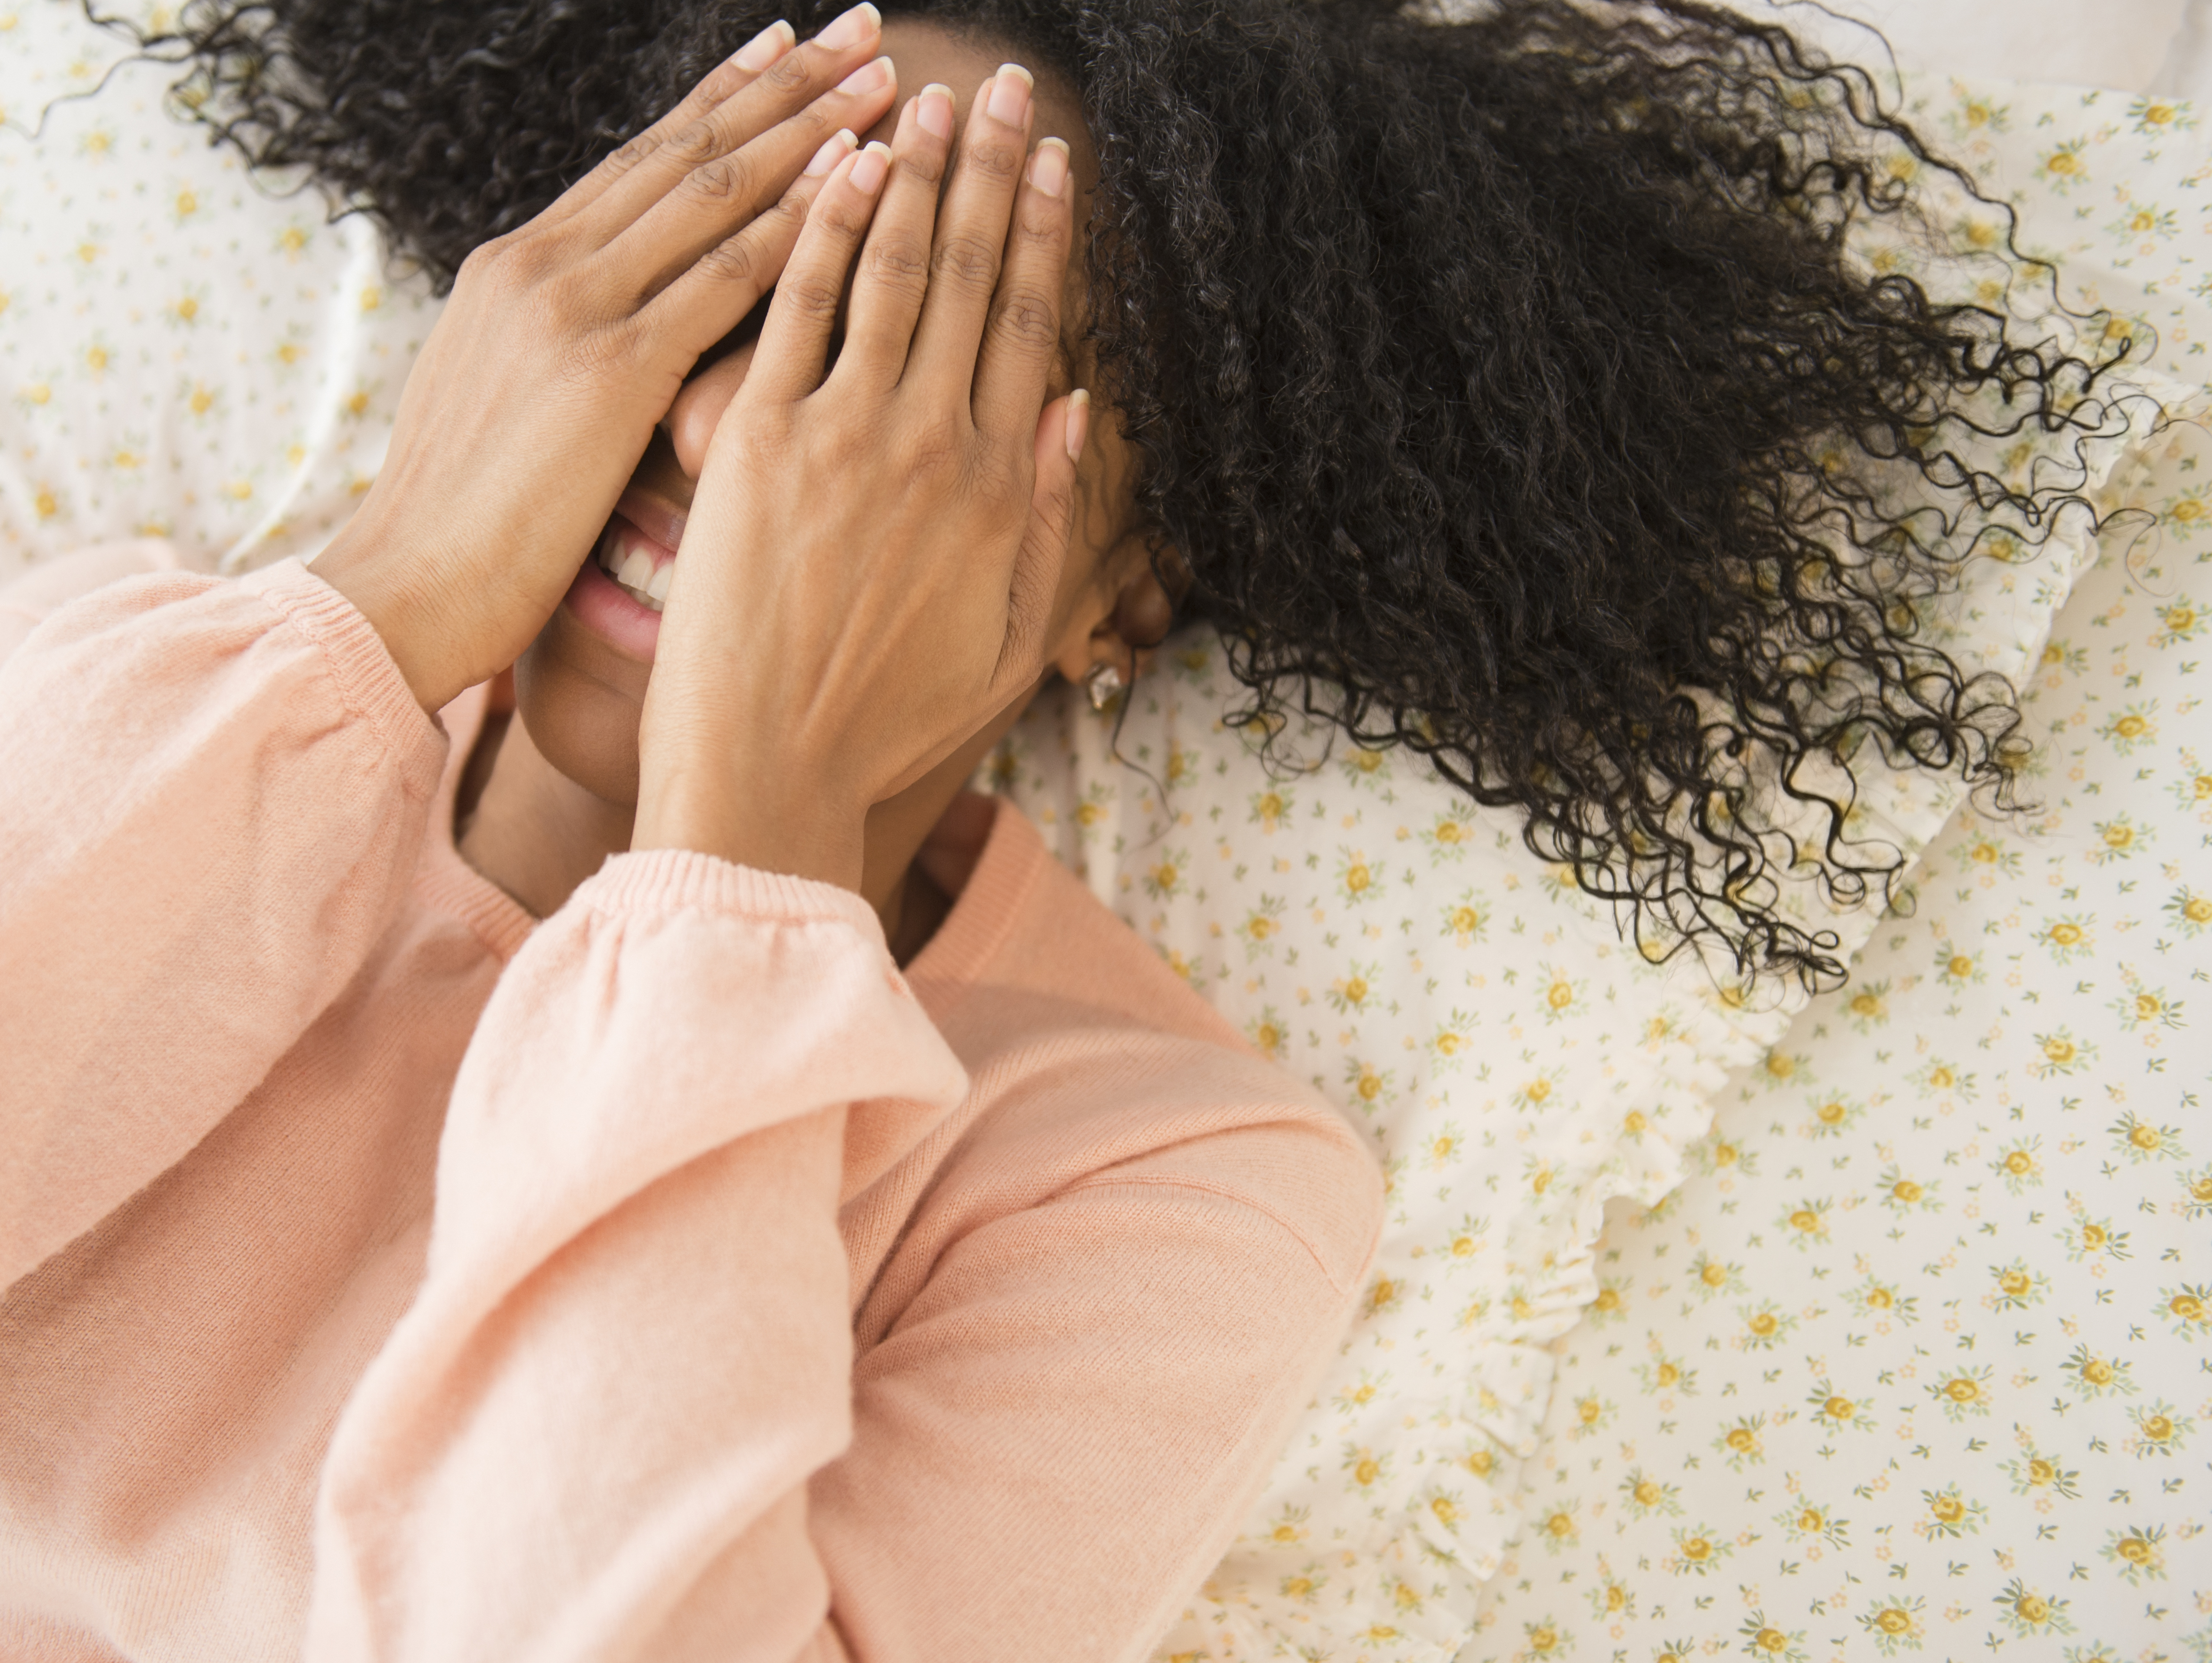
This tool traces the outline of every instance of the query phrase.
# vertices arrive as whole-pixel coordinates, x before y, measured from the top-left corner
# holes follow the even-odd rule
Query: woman
[[[1381,1216],[1380,1179],[1331,1111],[1259,1062],[1044,858],[1032,832],[959,786],[1045,675],[1134,671],[1176,589],[1236,630],[1257,690],[1313,673],[1592,858],[1641,834],[1687,894],[1784,962],[1791,943],[1679,817],[1738,777],[1680,689],[1717,690],[1769,751],[1825,747],[1854,729],[1988,771],[2005,723],[1887,606],[1941,580],[1917,543],[1814,570],[1814,503],[1772,490],[1838,421],[1877,459],[1908,437],[1940,475],[1942,413],[1993,381],[2040,411],[2079,392],[2056,353],[1989,355],[2002,323],[1852,274],[1820,206],[1867,202],[1866,174],[1813,163],[1775,135],[1849,125],[1773,38],[1685,7],[1614,35],[1546,6],[1452,26],[1362,9],[1126,5],[831,20],[812,39],[730,14],[505,10],[471,39],[443,12],[302,7],[258,42],[200,20],[235,137],[373,198],[403,247],[459,276],[368,502],[313,569],[116,586],[60,609],[1,672],[11,870],[0,883],[6,1002],[3,1361],[6,1620],[54,1655],[1140,1656],[1232,1533],[1358,1297]],[[713,64],[686,101],[648,128],[649,88]]]

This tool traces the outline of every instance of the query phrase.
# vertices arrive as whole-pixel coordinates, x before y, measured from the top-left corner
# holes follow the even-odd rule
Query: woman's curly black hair
[[[1848,833],[1855,788],[1838,763],[1872,740],[1887,759],[1948,771],[2008,802],[2020,713],[2002,678],[1968,673],[1933,641],[1927,611],[1978,538],[2044,538],[2074,490],[1999,478],[1976,442],[2089,432],[2111,414],[2094,394],[2129,342],[2022,342],[2011,219],[1881,106],[1868,75],[1826,59],[1787,33],[1691,0],[1500,0],[1451,15],[1398,0],[919,0],[904,9],[1001,41],[1057,70],[1080,93],[1103,181],[1088,250],[1101,389],[1144,460],[1139,507],[1195,580],[1186,608],[1218,625],[1250,700],[1237,717],[1273,733],[1293,710],[1327,716],[1363,744],[1410,746],[1480,803],[1524,812],[1528,846],[1626,909],[1648,956],[1717,941],[1741,972],[1832,978],[1834,940],[1779,911],[1778,874],[1812,872],[1840,902],[1891,897],[1902,855]],[[258,165],[305,168],[444,284],[477,244],[520,224],[778,13],[772,0],[193,0],[164,44],[191,64],[179,95]],[[1995,221],[1997,278],[1957,299],[1854,249],[1868,226],[1951,237],[1927,203],[1940,181]],[[844,0],[801,0],[791,20],[806,34]]]

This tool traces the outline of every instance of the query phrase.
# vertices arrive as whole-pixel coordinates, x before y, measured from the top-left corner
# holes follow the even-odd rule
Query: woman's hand
[[[696,358],[733,329],[777,279],[832,164],[890,107],[896,91],[874,5],[860,4],[801,46],[781,21],[715,69],[664,119],[613,154],[527,225],[473,252],[404,388],[388,459],[359,512],[313,565],[374,624],[419,701],[429,710],[514,661],[559,603]]]
[[[938,193],[950,146],[952,101],[937,87],[907,105],[890,148],[874,144],[831,171],[778,287],[746,379],[714,433],[666,600],[641,730],[641,792],[632,847],[691,847],[759,868],[858,886],[866,811],[920,776],[1038,679],[1070,528],[1073,484],[1089,411],[1080,391],[1044,409],[1073,230],[1067,148],[1050,138],[1030,154],[1030,80],[1010,65],[977,94],[940,215]],[[842,292],[857,256],[847,329],[833,369],[823,371]]]

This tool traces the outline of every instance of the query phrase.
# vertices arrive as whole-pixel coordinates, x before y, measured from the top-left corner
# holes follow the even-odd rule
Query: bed
[[[1914,861],[1898,906],[1828,911],[1817,894],[1788,898],[1855,953],[1849,984],[1820,997],[1734,987],[1698,963],[1650,964],[1570,880],[1407,758],[1293,733],[1263,757],[1238,728],[1218,643],[1187,631],[1120,710],[1045,700],[991,761],[982,783],[1018,801],[1097,892],[1261,1047],[1316,1082],[1371,1140],[1391,1184],[1391,1223],[1358,1323],[1254,1512],[1157,1657],[1430,1660],[1907,1657],[2211,1658],[2212,1147],[2201,1103],[2212,1074],[2212,734],[2199,683],[2212,622],[2212,446],[2190,421],[2212,326],[2212,114],[2170,93],[2203,61],[2192,11],[2151,4],[2085,37],[2071,9],[2027,8],[2002,35],[1956,27],[1963,8],[1898,15],[1901,99],[1917,122],[2019,209],[2022,246],[2056,260],[2073,297],[2142,339],[2148,368],[2077,463],[2114,517],[2105,530],[1985,526],[1989,548],[1942,626],[1959,650],[2031,687],[2033,815],[1986,816],[1937,781],[1869,773],[1856,825]],[[388,269],[368,228],[255,181],[162,107],[167,81],[62,0],[27,0],[0,21],[0,212],[12,230],[0,292],[0,582],[88,542],[155,537],[187,563],[234,571],[320,547],[374,475],[407,366],[437,313],[421,281]],[[2142,93],[2020,80],[2075,59]]]

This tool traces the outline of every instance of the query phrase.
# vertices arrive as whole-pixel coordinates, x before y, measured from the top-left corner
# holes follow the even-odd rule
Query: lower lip
[[[625,655],[647,665],[653,661],[663,615],[641,605],[619,586],[600,568],[595,553],[581,567],[565,597],[562,606],[583,627]]]

